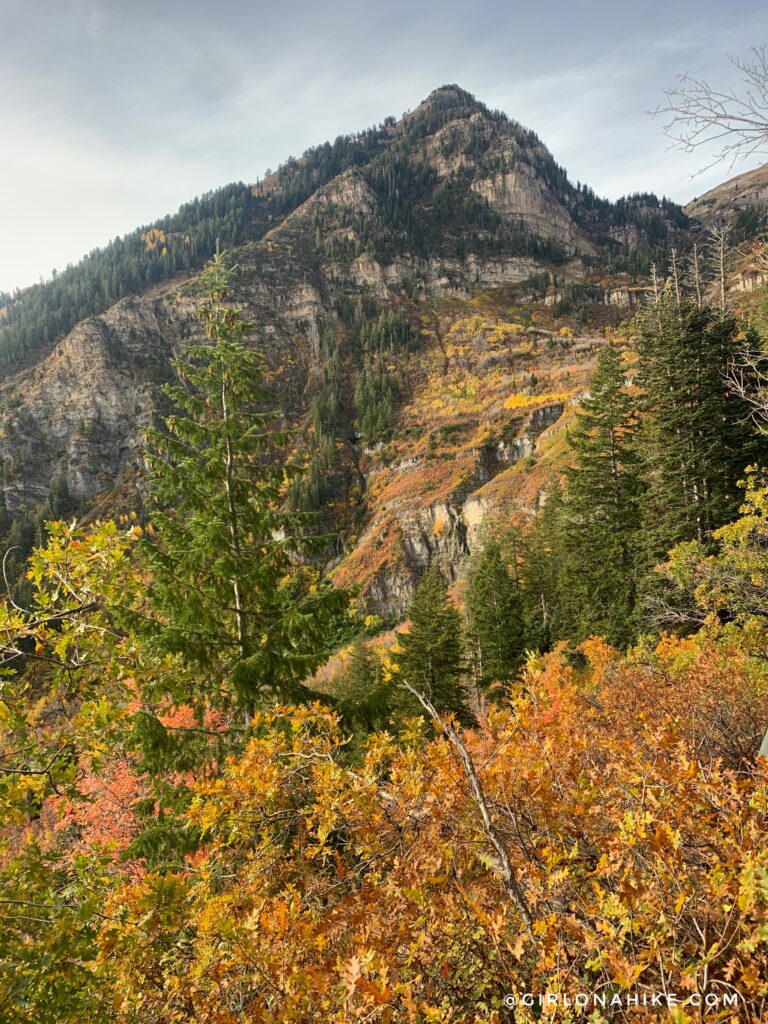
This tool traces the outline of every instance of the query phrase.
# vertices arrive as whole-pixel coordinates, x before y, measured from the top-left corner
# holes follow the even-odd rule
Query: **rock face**
[[[707,227],[721,223],[734,223],[743,212],[757,209],[764,212],[768,205],[768,163],[756,169],[736,176],[688,203],[684,209],[689,217]]]
[[[284,167],[255,190],[261,203],[252,241],[231,253],[237,267],[232,298],[255,324],[254,343],[260,346],[287,420],[301,426],[321,380],[325,335],[351,336],[371,313],[395,308],[415,325],[423,321],[437,302],[462,303],[481,291],[504,289],[542,274],[570,282],[584,277],[585,261],[618,260],[646,244],[642,216],[627,226],[627,214],[573,186],[536,136],[502,115],[491,112],[454,85],[436,91],[412,113],[367,135],[342,140],[343,158],[323,146]],[[0,403],[0,454],[4,505],[12,513],[45,500],[54,479],[65,478],[74,497],[91,501],[143,466],[142,431],[164,407],[160,385],[172,376],[170,361],[200,330],[194,313],[201,295],[194,279],[157,295],[126,299],[99,316],[84,321],[29,366],[4,381]],[[439,493],[379,506],[370,496],[360,544],[372,557],[384,546],[393,558],[367,573],[369,598],[381,611],[394,614],[409,596],[419,570],[435,557],[450,576],[470,548],[489,500],[475,492],[534,452],[537,437],[562,411],[562,403],[551,402],[531,415],[519,432],[461,455],[462,480]],[[394,470],[363,457],[362,478],[375,482],[377,474],[419,477],[424,462]],[[660,231],[676,232],[674,220],[655,213],[654,245]],[[507,354],[488,356],[487,370]],[[400,426],[407,429],[407,410],[400,410]]]
[[[483,495],[483,486],[534,453],[540,436],[561,419],[565,407],[561,401],[537,410],[514,425],[517,435],[513,441],[501,441],[495,448],[475,450],[467,460],[464,479],[447,495],[424,504],[420,482],[427,468],[422,460],[411,460],[407,466],[396,467],[396,472],[410,476],[411,487],[400,488],[397,499],[378,503],[374,517],[360,540],[360,550],[389,543],[389,553],[378,572],[366,574],[364,593],[368,605],[383,617],[398,617],[408,604],[423,570],[432,563],[438,563],[447,579],[456,579],[459,569],[483,538],[483,526],[487,513],[498,505],[498,501]]]
[[[159,383],[169,377],[169,363],[174,337],[178,332],[178,311],[160,300],[126,299],[111,309],[106,315],[80,323],[40,364],[14,378],[5,389],[6,407],[0,433],[0,457],[3,467],[3,494],[6,507],[12,512],[46,498],[52,478],[63,475],[76,499],[87,500],[111,487],[127,468],[142,464],[141,432],[149,423],[158,402]]]

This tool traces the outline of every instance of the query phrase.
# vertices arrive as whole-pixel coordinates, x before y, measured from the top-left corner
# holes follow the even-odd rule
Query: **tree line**
[[[669,288],[640,315],[637,364],[607,345],[570,434],[571,462],[562,486],[528,528],[491,535],[473,556],[457,603],[434,565],[425,572],[394,644],[376,647],[377,622],[328,579],[316,519],[286,504],[287,489],[302,472],[271,403],[259,357],[243,341],[250,327],[229,302],[227,276],[219,261],[206,273],[205,342],[187,350],[166,393],[174,411],[149,437],[150,520],[50,525],[28,562],[24,582],[0,606],[0,833],[0,1007],[4,1016],[50,1024],[81,1020],[215,1022],[257,1015],[272,1021],[346,1020],[385,1011],[392,1022],[484,1020],[539,981],[569,992],[587,975],[608,995],[666,984],[713,998],[735,981],[750,1011],[760,1006],[766,906],[762,884],[765,784],[753,762],[767,710],[764,659],[768,488],[753,474],[739,518],[741,472],[765,451],[725,373],[737,326],[727,312],[680,301]],[[638,596],[664,585],[684,625],[682,639],[642,637],[627,659],[595,632],[626,642],[643,606]],[[367,330],[367,342],[399,336],[397,321],[385,317]],[[314,675],[333,654],[345,665],[327,687]],[[668,544],[677,545],[655,574],[650,561]],[[68,495],[58,484],[50,500],[63,508]]]
[[[53,274],[50,280],[38,283],[5,298],[5,315],[0,325],[0,366],[7,368],[14,366],[44,346],[63,336],[84,318],[101,313],[123,297],[137,294],[157,284],[172,280],[181,273],[202,268],[216,251],[217,243],[221,248],[237,246],[247,239],[258,203],[250,187],[239,182],[207,193],[185,204],[174,214],[160,219],[154,225],[140,228],[93,251],[78,263]]]

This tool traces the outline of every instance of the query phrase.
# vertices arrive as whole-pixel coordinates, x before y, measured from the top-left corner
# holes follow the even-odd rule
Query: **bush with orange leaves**
[[[733,638],[702,634],[694,639],[670,640],[622,659],[598,639],[582,645],[583,662],[560,651],[529,662],[521,689],[473,732],[416,725],[404,735],[371,737],[362,761],[352,760],[336,718],[320,706],[263,713],[242,757],[230,761],[220,777],[199,784],[189,820],[205,836],[202,856],[187,873],[125,881],[106,906],[99,960],[119,1021],[236,1022],[468,1022],[540,1019],[540,1008],[523,1006],[525,994],[560,997],[544,1008],[548,1020],[764,1020],[768,1006],[768,785],[756,753],[768,712],[764,663],[741,654]],[[598,1003],[566,1008],[563,999],[596,993]],[[514,1014],[504,1007],[505,994],[519,998]],[[710,998],[708,1011],[693,1005]]]

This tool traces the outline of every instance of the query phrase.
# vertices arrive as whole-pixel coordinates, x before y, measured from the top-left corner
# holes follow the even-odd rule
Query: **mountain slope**
[[[616,292],[616,270],[641,269],[686,229],[685,214],[647,194],[612,204],[571,183],[536,136],[502,114],[488,110],[456,86],[442,87],[403,119],[310,151],[254,186],[243,241],[227,255],[236,268],[233,299],[254,323],[254,341],[263,351],[287,421],[311,434],[310,485],[293,499],[320,506],[344,533],[341,573],[364,586],[379,609],[396,614],[422,565],[436,553],[452,573],[471,540],[474,522],[488,501],[537,495],[518,473],[508,487],[499,483],[561,414],[568,400],[588,379],[593,338],[560,338],[553,314],[584,313],[590,304],[599,322],[615,322],[620,311],[605,304]],[[88,502],[142,470],[141,429],[163,408],[159,385],[170,374],[169,359],[200,332],[194,313],[200,295],[196,278],[119,301],[56,341],[38,337],[28,349],[26,365],[7,376],[0,395],[0,453],[5,507],[13,514],[45,500],[53,480],[65,480],[77,501]],[[151,261],[171,257],[174,242],[166,236],[165,258],[152,235]],[[420,416],[421,404],[444,401],[449,408]],[[377,428],[362,427],[373,403]],[[521,404],[504,406],[517,393]]]
[[[356,225],[357,247],[386,260],[406,250],[414,255],[463,255],[469,246],[475,253],[535,256],[561,261],[574,254],[613,260],[632,269],[632,261],[647,264],[651,250],[675,227],[685,227],[682,211],[651,196],[639,196],[613,204],[599,199],[588,188],[574,188],[537,137],[499,112],[492,112],[457,86],[442,87],[398,123],[390,118],[381,126],[310,149],[300,160],[292,159],[254,188],[234,183],[184,205],[177,213],[114,241],[51,279],[12,296],[0,296],[0,365],[10,371],[67,332],[84,316],[103,312],[116,301],[200,268],[215,250],[217,241],[225,248],[260,239],[335,178],[349,173],[368,187],[374,207],[372,220],[366,226]]]
[[[757,227],[756,215],[764,214],[768,207],[768,163],[756,169],[730,179],[687,204],[684,209],[687,216],[706,226],[721,222],[729,223],[743,234]]]

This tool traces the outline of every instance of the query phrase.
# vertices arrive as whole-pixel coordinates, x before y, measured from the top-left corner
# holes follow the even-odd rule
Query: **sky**
[[[727,56],[747,56],[750,47],[768,44],[768,13],[763,0],[743,0],[736,6],[710,0],[648,0],[642,5],[591,0],[579,5],[570,0],[461,0],[391,0],[387,2],[302,0],[0,0],[0,292],[31,284],[113,238],[175,210],[184,200],[232,181],[252,182],[308,146],[362,129],[414,108],[438,85],[456,83],[535,131],[570,175],[610,199],[636,191],[654,191],[684,203],[733,174],[759,166],[759,159],[693,176],[707,162],[706,155],[670,151],[659,120],[649,117],[679,73],[688,72],[723,86],[738,78]]]

